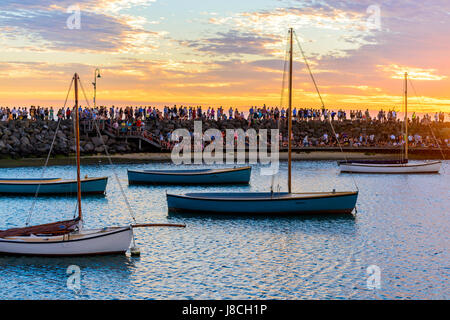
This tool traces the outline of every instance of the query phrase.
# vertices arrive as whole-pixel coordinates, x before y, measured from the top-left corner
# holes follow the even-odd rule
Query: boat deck
[[[292,193],[284,192],[278,193],[262,192],[244,193],[188,193],[183,195],[184,197],[189,198],[208,200],[233,200],[240,201],[238,200],[255,201],[267,199],[275,200],[273,199],[286,200],[294,199],[311,198],[329,196],[331,197],[336,196],[343,196],[347,195],[354,194],[354,192],[319,192],[297,193]]]
[[[0,242],[2,240],[27,242],[28,243],[42,243],[43,241],[48,242],[58,242],[72,240],[72,241],[84,239],[90,237],[97,236],[108,233],[124,229],[123,227],[109,227],[107,228],[100,229],[82,230],[81,232],[71,233],[63,235],[53,236],[43,235],[21,236],[17,236],[0,238]]]
[[[3,178],[0,178],[0,183],[41,183],[58,182],[63,180],[60,178],[51,178],[35,179],[31,178],[25,179]]]

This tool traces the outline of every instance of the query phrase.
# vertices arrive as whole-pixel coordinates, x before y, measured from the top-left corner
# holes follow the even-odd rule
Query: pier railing
[[[143,141],[159,149],[164,150],[163,146],[156,135],[142,127],[132,126],[122,126],[115,128],[109,123],[105,123],[105,127],[104,129],[105,133],[114,138],[118,139],[122,138],[123,139],[135,139],[139,140],[139,145],[141,148],[141,142]]]

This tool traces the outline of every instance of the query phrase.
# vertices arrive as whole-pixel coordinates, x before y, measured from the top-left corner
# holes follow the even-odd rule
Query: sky
[[[92,105],[94,72],[98,67],[102,76],[97,81],[97,104],[110,106],[145,105],[162,106],[175,104],[247,108],[253,106],[285,104],[287,99],[282,98],[283,74],[289,27],[293,28],[309,62],[327,108],[364,109],[401,109],[404,90],[403,74],[409,72],[409,109],[421,112],[450,111],[450,2],[446,0],[327,1],[323,0],[83,0],[76,1],[33,0],[1,0],[0,5],[0,106],[62,106],[72,77],[77,71]],[[296,41],[294,51],[294,105],[300,107],[321,107]]]

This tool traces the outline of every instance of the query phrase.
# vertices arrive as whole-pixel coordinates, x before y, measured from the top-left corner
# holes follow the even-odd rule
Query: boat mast
[[[78,85],[79,77],[77,73],[75,73],[74,78],[75,103],[75,125],[76,145],[76,149],[77,171],[77,187],[78,209],[78,217],[81,221],[82,220],[81,197],[81,185],[80,162],[80,143],[79,122],[78,99]]]
[[[289,78],[289,97],[288,120],[288,145],[289,149],[288,164],[288,192],[291,193],[292,191],[292,176],[291,178],[292,171],[292,167],[291,169],[292,163],[292,93],[293,81],[292,77],[293,71],[293,28],[290,28],[290,55]]]
[[[405,72],[405,160],[408,161],[409,145],[408,146],[409,142],[408,135],[409,137],[408,128],[408,81],[407,83],[408,78],[408,74],[409,73]]]

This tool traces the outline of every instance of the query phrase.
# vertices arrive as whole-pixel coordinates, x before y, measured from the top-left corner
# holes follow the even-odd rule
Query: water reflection
[[[138,262],[135,258],[123,255],[107,255],[91,257],[69,257],[65,258],[49,257],[0,256],[0,267],[2,271],[0,275],[0,281],[2,285],[2,297],[8,299],[90,299],[94,298],[108,299],[108,295],[115,298],[121,294],[121,289],[117,287],[117,283],[126,288],[132,285],[132,276]],[[68,287],[67,282],[72,273],[67,273],[69,266],[76,266],[80,268],[80,291],[75,291]],[[122,298],[126,299],[126,293]]]
[[[44,258],[0,257],[0,299],[306,299],[327,299],[448,298],[449,261],[448,186],[450,170],[447,160],[440,175],[385,176],[361,175],[353,176],[360,189],[356,215],[298,216],[293,217],[204,215],[168,213],[166,193],[180,194],[191,192],[268,192],[273,178],[259,175],[258,166],[254,167],[250,186],[211,186],[207,187],[163,186],[127,186],[127,169],[167,169],[169,164],[121,165],[113,168],[117,173],[139,223],[185,223],[186,229],[164,228],[139,229],[135,231],[136,241],[141,250],[141,258],[117,256],[53,259]],[[293,162],[293,189],[297,192],[308,191],[355,190],[352,175],[340,175],[336,162]],[[82,205],[86,228],[121,225],[126,225],[132,222],[116,180],[109,179],[106,197],[99,198],[83,197]],[[36,200],[36,209],[32,216],[32,224],[71,218],[76,208],[76,199],[51,197]],[[2,197],[0,203],[0,229],[24,225],[34,198],[20,197]],[[377,294],[367,288],[366,268],[371,265],[378,265],[382,271],[382,290]],[[72,264],[80,266],[82,291],[78,294],[67,289],[67,267]],[[111,166],[83,166],[82,171],[90,176],[111,176]],[[30,176],[34,168],[0,169],[0,176],[8,174],[19,177]],[[71,176],[74,167],[50,167],[49,176]],[[286,191],[286,164],[281,162],[280,175],[273,181],[281,186],[281,191]]]

